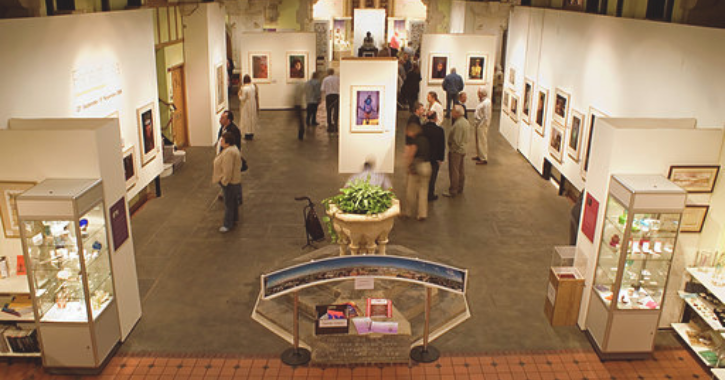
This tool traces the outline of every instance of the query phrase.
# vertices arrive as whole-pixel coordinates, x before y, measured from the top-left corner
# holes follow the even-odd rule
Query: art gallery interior
[[[523,0],[501,1],[407,0],[42,1],[0,1],[0,158],[0,378],[215,379],[725,379],[725,182],[718,178],[725,161],[725,75],[725,1],[649,0]],[[464,85],[467,131],[464,191],[446,198],[454,171],[446,154],[425,219],[410,217],[408,183],[421,175],[411,163],[406,128],[411,121],[406,76],[420,69],[417,100],[428,108],[430,91],[446,106],[445,82],[455,68]],[[211,183],[219,151],[220,121],[229,110],[242,130],[241,153],[249,168],[243,172],[239,220],[231,231],[220,233],[226,206],[218,183]],[[389,198],[382,211],[353,213],[344,210],[343,186]],[[492,101],[486,165],[475,161],[481,93]],[[392,199],[384,190],[347,182],[368,163],[392,184]],[[324,83],[314,126],[306,122],[313,76]],[[465,122],[445,118],[440,125],[448,141],[459,136],[450,132]],[[339,78],[337,97],[326,97],[329,73]],[[251,98],[256,118],[243,111]],[[240,99],[245,87],[257,95]]]

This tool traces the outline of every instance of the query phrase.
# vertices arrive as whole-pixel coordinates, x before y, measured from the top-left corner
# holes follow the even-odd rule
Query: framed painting
[[[308,52],[287,52],[286,55],[287,69],[286,71],[287,83],[302,82],[306,81],[307,77],[308,63]]]
[[[215,67],[216,85],[216,111],[218,112],[222,111],[225,107],[226,76],[226,72],[224,69],[224,65],[221,63]]]
[[[689,193],[712,193],[719,173],[720,165],[707,165],[705,166],[671,166],[668,175],[668,179],[684,189]]]
[[[519,110],[519,97],[513,93],[511,93],[509,103],[510,103],[509,112],[509,116],[514,122],[518,122],[519,120],[518,112]]]
[[[556,88],[555,93],[555,99],[553,116],[553,120],[557,122],[561,125],[566,125],[568,113],[568,109],[570,101],[570,95],[558,88]]]
[[[510,102],[510,94],[507,88],[503,90],[502,99],[502,105],[501,107],[503,112],[508,115],[510,111],[509,112]]]
[[[562,9],[576,11],[583,11],[584,9],[584,0],[563,0],[562,7]]]
[[[351,129],[351,133],[380,133],[384,131],[382,119],[384,99],[384,86],[352,86],[351,91],[351,100],[352,107],[351,114],[352,118]]]
[[[533,80],[527,78],[525,80],[523,97],[522,112],[522,119],[525,123],[530,124],[531,114],[531,108],[533,99],[534,85]]]
[[[680,232],[693,232],[698,233],[702,231],[709,209],[709,206],[705,205],[687,205],[682,215],[680,223]]]
[[[131,188],[136,184],[138,177],[137,167],[134,152],[134,146],[131,146],[123,150],[123,163],[126,186],[127,190]]]
[[[137,109],[137,119],[139,130],[139,134],[142,162],[142,166],[146,165],[155,158],[159,148],[154,123],[154,103],[150,103]]]
[[[584,149],[582,152],[582,161],[580,164],[580,173],[582,178],[586,180],[586,174],[588,170],[590,161],[590,157],[592,142],[593,134],[595,123],[597,118],[602,117],[607,117],[607,115],[600,111],[590,106],[588,120],[585,126],[586,130],[583,129],[583,137],[582,146]]]
[[[2,202],[0,202],[0,212],[4,233],[6,238],[16,238],[20,237],[20,229],[17,211],[16,197],[37,184],[34,182],[0,182],[0,194],[2,194]]]
[[[584,121],[584,115],[581,113],[572,109],[571,114],[569,127],[568,134],[569,134],[567,148],[567,152],[570,158],[576,162],[579,162],[580,156],[580,149],[581,143],[582,129]]]
[[[429,67],[428,82],[429,84],[436,83],[442,83],[445,77],[448,73],[449,67],[449,57],[447,54],[439,53],[431,53],[429,56]]]
[[[565,128],[557,123],[555,122],[551,124],[551,130],[549,144],[549,152],[552,158],[561,163],[563,162],[564,150]]]
[[[270,83],[271,79],[271,67],[270,52],[248,52],[249,60],[249,64],[251,77],[254,82],[261,83]]]
[[[487,63],[488,61],[488,55],[481,53],[468,53],[466,60],[466,75],[465,82],[472,84],[483,84],[485,83]]]
[[[543,88],[539,88],[536,94],[537,94],[536,111],[532,116],[534,117],[534,123],[533,121],[534,128],[539,135],[544,136],[544,132],[547,113],[548,94],[548,90]]]
[[[515,68],[511,67],[510,66],[508,73],[508,82],[510,85],[515,87],[516,81],[515,82],[516,76],[516,72]]]

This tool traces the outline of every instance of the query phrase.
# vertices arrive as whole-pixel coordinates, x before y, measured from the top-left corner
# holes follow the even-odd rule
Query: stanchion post
[[[431,287],[426,287],[425,312],[425,317],[423,337],[423,345],[414,347],[411,351],[410,355],[411,359],[417,362],[428,363],[436,361],[440,356],[439,351],[434,347],[429,345],[429,332],[431,303],[432,289]]]
[[[298,366],[307,364],[311,359],[311,354],[309,350],[299,347],[299,304],[298,291],[294,291],[293,325],[293,347],[284,351],[281,356],[281,361],[290,366]]]

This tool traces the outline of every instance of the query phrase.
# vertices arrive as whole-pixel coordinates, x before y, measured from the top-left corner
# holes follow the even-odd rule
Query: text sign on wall
[[[104,117],[119,110],[120,98],[122,94],[120,70],[118,62],[108,62],[110,63],[92,64],[81,66],[73,70],[72,74],[73,88],[72,107],[74,116],[97,117]]]
[[[126,200],[124,196],[112,206],[110,210],[111,228],[114,247],[114,251],[117,251],[122,244],[128,239],[129,235],[126,208]]]
[[[585,201],[585,209],[581,229],[584,235],[592,242],[594,242],[594,236],[596,225],[597,215],[598,217],[599,202],[589,193],[587,193]]]

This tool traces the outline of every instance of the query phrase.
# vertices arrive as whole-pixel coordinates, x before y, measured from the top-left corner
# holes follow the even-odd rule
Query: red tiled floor
[[[148,356],[120,355],[112,359],[100,375],[84,377],[70,376],[57,376],[46,373],[37,361],[14,360],[0,363],[0,379],[5,380],[67,380],[86,379],[109,380],[170,380],[174,379],[195,380],[285,380],[289,379],[312,380],[332,379],[359,380],[519,380],[705,380],[711,377],[685,349],[670,349],[656,352],[652,360],[601,362],[593,352],[580,350],[549,352],[505,353],[486,355],[444,356],[434,363],[369,366],[308,366],[293,368],[286,366],[276,357],[175,357],[170,355]]]

